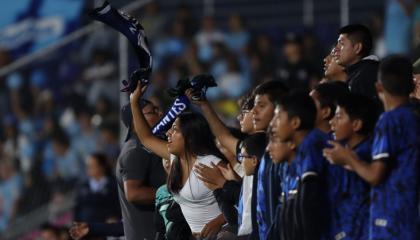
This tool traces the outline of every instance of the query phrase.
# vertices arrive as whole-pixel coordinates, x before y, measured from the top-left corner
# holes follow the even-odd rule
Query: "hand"
[[[74,222],[70,229],[69,230],[70,235],[73,239],[78,240],[86,236],[87,235],[89,231],[89,227],[87,223],[83,222]]]
[[[169,176],[171,165],[171,160],[166,159],[162,158],[162,164],[165,171]]]
[[[325,148],[323,151],[323,155],[331,164],[348,165],[349,161],[349,158],[353,153],[350,148],[344,147],[339,143],[334,141],[329,141],[328,143],[334,147],[330,148]]]
[[[240,178],[233,169],[230,164],[227,164],[227,167],[221,166],[217,166],[225,179],[228,180],[236,181],[240,181]]]
[[[205,183],[209,183],[213,185],[210,189],[214,190],[220,188],[222,188],[226,180],[223,176],[218,167],[212,163],[212,167],[199,163],[195,165],[195,169],[194,170],[197,174],[198,178]],[[216,188],[214,189],[211,188]]]
[[[185,91],[185,95],[187,96],[191,103],[195,104],[201,107],[202,106],[206,104],[207,102],[207,100],[193,100],[193,90],[194,89],[190,88]]]
[[[138,101],[143,95],[146,90],[148,85],[144,85],[143,87],[140,81],[137,81],[137,86],[135,90],[135,91],[130,94],[130,103],[134,104],[132,103],[138,102]]]
[[[225,220],[223,216],[224,215],[219,215],[219,216],[207,223],[204,227],[201,232],[201,237],[208,239],[214,239],[221,229],[221,228],[226,221]]]

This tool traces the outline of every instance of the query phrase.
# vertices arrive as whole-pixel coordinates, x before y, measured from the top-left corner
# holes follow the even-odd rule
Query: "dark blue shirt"
[[[306,177],[310,175],[317,175],[322,183],[321,185],[325,187],[327,162],[323,156],[322,151],[330,138],[329,135],[322,132],[318,129],[315,129],[309,132],[297,149],[295,158],[290,165],[282,164],[282,174],[280,174],[282,183],[282,195],[283,201],[287,202],[292,198],[296,198],[296,196],[300,194],[298,191],[300,182]],[[327,234],[327,223],[329,215],[328,210],[324,214],[325,219],[319,219],[322,227],[322,232]],[[324,210],[328,206],[326,189],[324,188],[319,193],[323,201],[322,205]],[[294,219],[294,221],[301,221],[301,219]],[[328,239],[327,235],[322,238]],[[286,219],[285,221],[290,220],[291,219]]]
[[[327,163],[322,154],[322,151],[325,147],[330,137],[329,135],[324,133],[318,129],[314,129],[307,134],[301,143],[297,148],[295,158],[290,165],[283,164],[281,169],[282,173],[278,176],[281,176],[281,181],[289,178],[291,174],[300,178],[304,175],[311,174],[324,175],[326,163]],[[297,188],[294,183],[290,183],[293,184],[282,191],[286,196],[288,190],[292,190]],[[282,183],[282,187],[288,185],[287,183]]]
[[[280,168],[278,164],[274,164],[268,154],[264,154],[261,160],[259,165],[258,172],[256,206],[256,214],[258,225],[259,235],[259,239],[263,240],[267,238],[267,234],[269,229],[273,222],[275,215],[281,192],[279,174]]]
[[[362,179],[354,172],[337,165],[329,165],[328,169],[329,173],[329,180],[330,186],[329,191],[329,195],[331,211],[331,219],[330,226],[333,239],[341,240],[344,239],[348,240],[353,239],[368,239],[369,199],[370,189],[369,184]],[[372,143],[371,139],[366,139],[353,148],[353,149],[360,159],[367,162],[371,162],[371,147]]]
[[[407,104],[382,114],[376,126],[372,150],[372,157],[373,161],[381,160],[385,162],[388,171],[385,180],[371,189],[370,228],[370,239],[419,239],[419,215],[420,161],[420,118],[418,109],[416,110],[411,104]]]
[[[315,129],[309,132],[297,149],[295,161],[297,165],[297,172],[300,177],[303,178],[308,174],[324,175],[327,163],[322,153],[323,150],[326,146],[327,142],[330,138],[328,134],[324,133],[318,129]]]

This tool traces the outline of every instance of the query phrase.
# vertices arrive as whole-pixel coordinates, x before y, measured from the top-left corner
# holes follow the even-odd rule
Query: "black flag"
[[[133,92],[137,85],[137,81],[141,80],[143,85],[149,83],[149,79],[152,68],[152,57],[147,39],[144,29],[136,19],[122,12],[114,9],[106,0],[102,6],[93,10],[90,15],[96,20],[101,22],[113,28],[124,35],[129,40],[130,44],[134,47],[139,64],[139,68],[131,74],[129,82],[123,80],[124,88],[120,91],[126,91]]]

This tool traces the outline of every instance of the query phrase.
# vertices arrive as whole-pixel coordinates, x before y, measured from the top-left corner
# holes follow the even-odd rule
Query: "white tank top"
[[[192,170],[188,179],[179,193],[174,195],[174,199],[180,206],[183,214],[193,233],[200,233],[205,225],[206,224],[221,214],[221,211],[213,194],[213,191],[207,188],[202,181],[197,178],[196,173]],[[220,161],[220,159],[212,155],[208,155],[204,156],[198,156],[195,164],[201,163],[210,166],[212,161],[216,166]]]

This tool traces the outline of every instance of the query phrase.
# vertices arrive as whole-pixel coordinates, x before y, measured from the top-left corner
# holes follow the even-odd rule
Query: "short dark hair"
[[[374,101],[370,98],[363,95],[353,93],[349,93],[344,97],[337,99],[337,106],[344,109],[349,116],[351,120],[360,119],[363,124],[362,128],[357,132],[360,134],[365,135],[369,135],[374,129],[378,116],[376,109],[376,105]]]
[[[253,92],[253,96],[260,95],[267,95],[269,100],[274,104],[283,96],[289,91],[288,87],[283,83],[279,81],[268,81],[257,86]]]
[[[112,174],[112,170],[106,155],[104,153],[100,152],[93,152],[90,156],[93,158],[104,172],[105,175],[107,176],[111,176]]]
[[[255,95],[251,92],[248,93],[242,97],[241,98],[239,102],[241,110],[250,110],[252,109],[254,105]]]
[[[314,128],[317,110],[314,102],[312,98],[306,92],[302,91],[294,91],[282,98],[279,103],[281,109],[287,112],[289,118],[296,117],[300,119],[300,127],[296,130],[310,130]]]
[[[347,34],[349,39],[354,43],[362,43],[362,50],[360,54],[363,58],[364,57],[369,55],[373,47],[373,42],[372,37],[370,31],[366,26],[359,24],[351,24],[340,28],[339,33],[342,34]]]
[[[413,68],[411,63],[409,59],[403,56],[399,55],[390,55],[382,60],[379,66],[379,80],[382,84],[385,90],[392,95],[399,96],[409,96],[410,93],[414,91],[415,85],[413,78]]]
[[[336,107],[336,103],[338,99],[339,98],[343,96],[344,96],[350,92],[348,87],[347,87],[346,83],[339,81],[333,81],[331,82],[327,82],[319,84],[314,87],[314,92],[315,90],[318,94],[318,99],[320,103],[321,108],[329,107],[331,110],[330,116],[327,118],[330,119],[334,116]]]
[[[265,150],[267,143],[267,138],[265,133],[264,132],[260,132],[251,135],[244,139],[242,143],[242,147],[245,148],[246,151],[249,155],[258,157],[257,158],[257,159],[261,159],[265,152]]]

